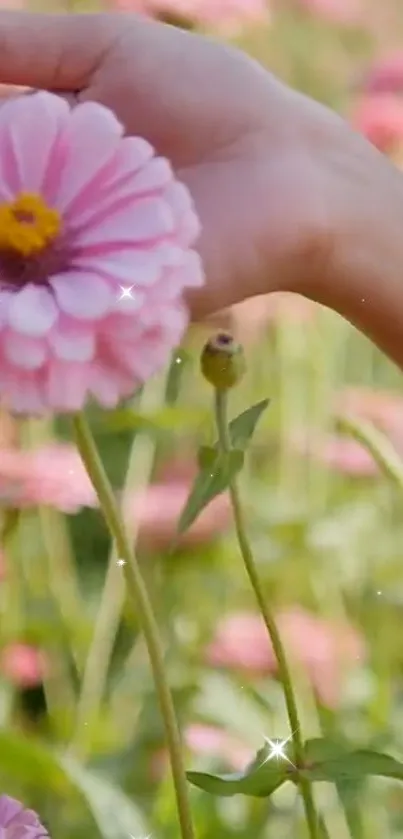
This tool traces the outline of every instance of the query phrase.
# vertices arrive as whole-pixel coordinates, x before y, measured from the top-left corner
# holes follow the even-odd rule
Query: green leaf
[[[270,399],[265,399],[247,409],[230,422],[229,427],[230,438],[233,447],[240,450],[244,451],[253,435],[260,417],[270,404]]]
[[[148,832],[145,822],[139,809],[122,790],[100,776],[84,768],[74,760],[65,756],[60,761],[63,768],[71,781],[84,797],[102,836],[106,839],[127,839],[132,835],[136,837],[145,837]]]
[[[138,808],[126,795],[123,791],[100,776],[82,767],[70,757],[58,755],[47,748],[46,744],[32,738],[27,738],[9,731],[0,731],[0,774],[5,776],[11,782],[33,788],[45,789],[64,800],[76,790],[83,797],[104,839],[127,839],[130,834],[137,837],[146,836],[148,832],[143,818]]]
[[[325,739],[315,739],[307,742],[305,748],[306,767],[301,774],[313,781],[351,781],[370,776],[380,776],[403,780],[403,763],[386,754],[366,749],[352,750],[334,741]]]
[[[204,508],[217,496],[227,489],[231,481],[242,468],[245,456],[241,450],[233,450],[226,453],[214,452],[214,460],[211,454],[206,456],[207,447],[203,447],[205,452],[199,453],[199,461],[203,462],[207,459],[210,464],[207,468],[202,468],[195,480],[187,502],[179,520],[178,527],[179,535],[187,530],[193,523]]]
[[[64,773],[58,765],[54,755],[47,749],[46,745],[32,738],[28,738],[8,730],[1,730],[0,735],[0,772],[16,782],[25,784],[30,787],[44,788],[54,792],[65,792],[66,784]]]
[[[220,775],[215,775],[207,773],[188,771],[187,776],[188,780],[195,786],[214,795],[222,797],[229,797],[240,794],[252,797],[263,798],[269,797],[285,782],[290,779],[290,775],[295,773],[293,766],[286,760],[269,757],[273,748],[269,744],[265,744],[263,748],[259,750],[254,760],[244,772]],[[288,753],[285,747],[284,754]]]

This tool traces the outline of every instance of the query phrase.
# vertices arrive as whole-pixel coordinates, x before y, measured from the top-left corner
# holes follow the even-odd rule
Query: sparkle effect
[[[126,563],[127,562],[123,559],[118,559],[117,561],[117,565],[121,567],[125,565]]]
[[[121,292],[122,292],[119,298],[120,300],[125,299],[133,299],[132,296],[132,290],[134,287],[134,285],[132,285],[129,287],[120,286]]]
[[[293,767],[294,765],[287,755],[284,750],[286,746],[292,739],[292,734],[287,738],[283,740],[275,738],[273,740],[265,736],[264,737],[265,744],[270,747],[270,752],[263,761],[261,765],[262,766],[269,762],[270,760],[274,759],[288,761]]]

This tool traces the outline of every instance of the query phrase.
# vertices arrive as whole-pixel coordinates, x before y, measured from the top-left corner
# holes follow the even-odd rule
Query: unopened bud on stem
[[[241,380],[246,370],[246,364],[242,345],[235,341],[229,333],[219,332],[206,343],[203,349],[201,357],[201,370],[206,380],[217,390],[226,390],[231,388]]]

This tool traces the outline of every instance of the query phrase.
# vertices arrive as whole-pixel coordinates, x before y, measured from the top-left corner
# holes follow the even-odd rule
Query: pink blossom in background
[[[184,744],[194,756],[205,757],[210,757],[235,771],[242,771],[254,757],[255,751],[221,728],[203,723],[193,723],[184,730],[183,735]],[[153,757],[151,765],[151,774],[154,781],[161,780],[169,764],[168,755],[165,749],[157,752]]]
[[[260,24],[268,19],[268,3],[264,0],[114,0],[113,5],[123,11],[136,11],[154,17],[172,16],[172,19],[182,19],[217,30],[229,35],[236,35],[244,26]]]
[[[352,114],[351,120],[355,129],[366,136],[368,140],[382,152],[391,154],[398,150],[403,144],[403,100],[396,96],[385,94],[376,94],[363,97],[358,101]]]
[[[370,452],[362,445],[357,441],[350,439],[341,435],[333,434],[324,437],[321,441],[313,443],[312,447],[310,450],[310,455],[318,460],[330,469],[352,477],[372,477],[378,474],[378,467]]]
[[[403,94],[403,52],[398,52],[376,61],[364,77],[362,84],[362,89],[368,94]]]
[[[0,651],[0,672],[4,678],[8,680],[21,689],[25,689],[37,686],[41,683],[46,672],[47,666],[46,658],[43,652],[37,648],[28,644],[16,642],[9,644]]]
[[[96,506],[97,500],[91,483],[76,449],[72,445],[55,444],[32,450],[9,449],[0,451],[0,497],[4,504],[22,508],[41,505],[53,507],[65,513],[75,513],[85,506],[92,507]]]
[[[362,0],[296,0],[298,5],[312,14],[322,18],[330,23],[346,25],[355,25],[363,22],[363,16],[365,9]]]
[[[190,249],[200,230],[188,190],[175,179],[168,161],[154,156],[153,148],[141,138],[123,136],[123,128],[110,110],[90,101],[72,108],[56,95],[42,92],[6,101],[0,112],[0,397],[13,412],[39,414],[48,411],[77,411],[92,396],[106,408],[114,407],[122,397],[128,396],[163,364],[182,337],[189,318],[182,299],[185,288],[202,285],[203,279],[199,256]],[[122,287],[132,291],[122,298]]]
[[[398,393],[361,387],[347,387],[335,395],[335,411],[343,415],[352,415],[358,418],[375,424],[392,437],[399,436],[402,440],[402,434],[399,430],[403,428],[403,397]]]
[[[47,839],[48,833],[33,810],[25,809],[24,805],[17,800],[7,795],[2,795],[0,798],[0,834],[3,839]]]
[[[329,707],[337,707],[341,700],[344,676],[365,654],[365,646],[362,638],[354,628],[348,625],[337,624],[317,617],[295,606],[277,615],[277,624],[288,652],[304,669],[322,703]],[[277,673],[276,660],[262,619],[253,613],[237,613],[225,618],[219,625],[214,639],[207,651],[206,658],[209,665],[216,667],[225,667],[240,670],[253,676]]]

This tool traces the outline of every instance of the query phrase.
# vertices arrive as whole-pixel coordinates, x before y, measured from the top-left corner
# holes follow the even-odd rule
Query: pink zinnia
[[[162,364],[180,340],[189,319],[182,297],[185,288],[202,284],[201,260],[190,248],[200,230],[187,189],[175,179],[168,161],[154,156],[153,148],[142,138],[123,137],[123,128],[111,111],[91,101],[72,108],[58,96],[42,92],[6,102],[0,113],[0,396],[13,412],[38,414],[50,410],[70,412],[80,410],[91,395],[105,407],[114,407],[122,397],[127,397]]]
[[[97,506],[97,498],[92,485],[77,451],[73,446],[66,444],[55,444],[31,450],[3,449],[0,453],[0,499],[5,506],[21,508],[43,505],[53,507],[65,513],[77,513],[83,506],[92,507]]]

